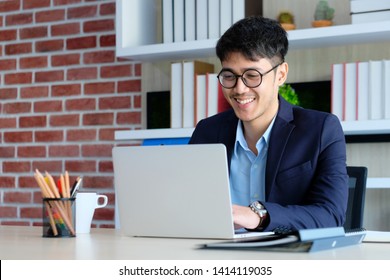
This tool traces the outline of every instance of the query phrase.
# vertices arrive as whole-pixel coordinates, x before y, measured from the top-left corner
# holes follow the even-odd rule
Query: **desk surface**
[[[209,250],[199,249],[199,245],[209,242],[216,242],[214,240],[156,238],[138,238],[123,236],[120,231],[113,229],[92,229],[90,234],[81,234],[73,238],[42,238],[42,227],[6,226],[0,226],[0,259],[5,260],[38,259],[42,260],[49,259],[79,259],[92,260],[96,259],[115,260],[181,260],[200,260],[204,259],[235,260],[244,259],[248,260],[265,259],[270,260],[307,259],[322,260],[345,259],[351,260],[362,259],[372,260],[377,259],[390,259],[390,243],[363,243],[358,245],[312,253],[289,253],[231,250]]]

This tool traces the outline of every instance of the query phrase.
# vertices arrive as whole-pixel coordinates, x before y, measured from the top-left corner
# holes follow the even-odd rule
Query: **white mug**
[[[76,196],[76,216],[75,218],[76,222],[76,226],[75,230],[76,234],[81,233],[89,233],[90,230],[95,209],[105,207],[108,202],[108,197],[105,195],[100,195],[94,192],[78,192]]]

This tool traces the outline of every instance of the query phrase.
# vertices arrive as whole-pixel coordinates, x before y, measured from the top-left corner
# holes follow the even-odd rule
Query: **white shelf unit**
[[[215,46],[218,39],[214,39],[169,43],[158,42],[158,34],[162,32],[157,30],[158,22],[159,17],[158,0],[117,0],[116,35],[116,56],[129,59],[143,61],[174,60],[194,57],[198,58],[215,56]],[[301,29],[288,31],[290,50],[308,48],[317,48],[373,42],[385,42],[390,41],[390,21],[377,22],[358,24],[339,25],[328,27]]]
[[[345,135],[358,135],[381,134],[390,134],[390,119],[386,119],[382,120],[377,120],[347,121],[341,122],[343,129]]]
[[[160,0],[116,0],[117,6],[116,29],[117,27],[116,50],[116,56],[134,60],[147,61],[172,60],[194,57],[215,57],[215,46],[217,39],[181,42],[164,44],[156,41],[158,32],[156,29],[159,10],[158,4]],[[290,49],[318,48],[342,45],[376,42],[390,42],[390,21],[382,21],[362,24],[352,24],[318,28],[301,29],[288,31],[290,45]],[[390,120],[371,120],[369,121],[363,121],[343,122],[342,125],[346,135],[367,134],[381,134],[390,133]],[[176,134],[178,130],[172,130],[172,132],[166,131],[167,135]]]

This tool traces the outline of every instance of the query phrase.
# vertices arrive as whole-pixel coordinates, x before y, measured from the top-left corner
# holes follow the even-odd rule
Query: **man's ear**
[[[288,64],[289,63],[285,62],[278,67],[278,71],[277,80],[278,86],[282,86],[285,82],[287,80],[288,70]]]

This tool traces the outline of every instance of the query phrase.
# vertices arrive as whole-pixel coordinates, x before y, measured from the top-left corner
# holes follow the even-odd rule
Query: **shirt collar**
[[[241,120],[238,120],[238,123],[236,133],[236,138],[234,150],[234,153],[237,153],[238,144],[239,145],[245,150],[249,150],[247,143],[245,139],[243,131],[242,122]],[[275,121],[275,116],[266,130],[263,135],[258,141],[256,145],[258,147],[261,140],[264,139],[266,147],[267,145],[268,147],[270,135]]]

